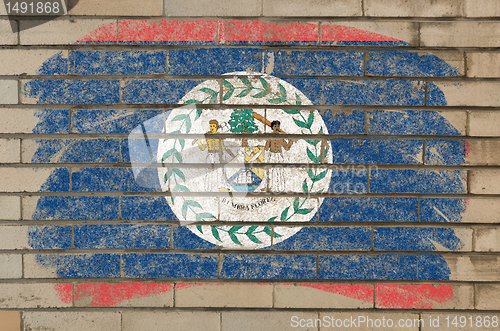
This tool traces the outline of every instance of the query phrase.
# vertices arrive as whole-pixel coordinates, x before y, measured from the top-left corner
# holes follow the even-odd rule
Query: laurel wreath
[[[225,79],[223,83],[223,101],[228,99],[236,92],[240,92],[234,97],[242,98],[248,95],[254,90],[259,92],[250,96],[257,99],[268,97],[267,101],[273,104],[282,104],[293,105],[288,101],[286,89],[279,83],[279,91],[275,92],[271,90],[270,85],[263,76],[259,78],[262,87],[255,87],[246,77],[239,77],[244,86],[235,86]],[[226,232],[235,244],[242,245],[238,236],[243,236],[258,244],[262,243],[255,234],[264,233],[271,237],[277,238],[283,237],[268,226],[251,226],[243,232],[238,231],[246,226],[235,226],[225,229],[219,225],[210,225],[211,234],[218,241],[223,242],[220,238],[220,232]],[[292,205],[284,209],[281,213],[268,219],[268,222],[285,222],[298,214],[310,214],[314,208],[303,208],[305,202],[312,197],[296,197]],[[203,212],[203,208],[198,202],[182,197],[183,203],[181,210],[184,220],[189,212],[193,213],[197,222],[217,218],[210,213]],[[302,186],[303,193],[318,193],[324,190],[313,191],[315,183],[326,177],[328,169],[318,173],[318,169],[307,169],[308,178],[304,179]],[[175,182],[173,192],[190,192],[187,186],[180,184],[186,180],[184,173],[179,168],[170,168],[164,176],[165,184],[169,178]],[[308,130],[310,134],[314,134],[311,128],[314,121],[314,112],[311,111],[307,120],[299,109],[283,109],[288,115],[299,115],[299,118],[291,117],[298,127]],[[315,164],[319,164],[321,160],[321,148],[319,147],[320,139],[311,140],[305,139],[309,146],[306,151],[308,158]],[[182,151],[185,146],[185,139],[175,139],[173,147],[163,154],[162,162],[171,159],[182,163],[182,156],[176,147],[178,142]],[[185,133],[189,133],[192,125],[191,116],[195,110],[191,110],[188,114],[176,115],[171,122],[180,122],[179,128],[169,133],[181,133],[182,128],[185,127]],[[205,87],[198,90],[208,95],[202,100],[191,99],[186,101],[187,104],[202,104],[206,102],[215,103],[220,92]],[[302,104],[300,97],[296,92],[294,101],[296,106]],[[203,109],[196,109],[195,121],[200,118]],[[203,234],[202,225],[196,225],[197,230]],[[323,128],[315,134],[323,134]],[[323,153],[327,155],[328,151],[326,148]],[[172,204],[175,196],[171,196]]]

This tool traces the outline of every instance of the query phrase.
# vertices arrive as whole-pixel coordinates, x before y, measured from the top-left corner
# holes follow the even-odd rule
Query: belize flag
[[[248,283],[240,286],[281,286],[283,294],[292,286],[303,297],[320,297],[332,303],[347,302],[354,307],[422,308],[446,306],[460,286],[446,284],[432,285],[427,282],[453,280],[453,251],[471,250],[471,230],[439,224],[458,222],[467,215],[467,200],[459,196],[467,192],[466,171],[446,169],[466,162],[468,146],[465,140],[465,112],[435,109],[447,105],[445,93],[432,78],[461,76],[463,69],[434,55],[409,51],[412,41],[401,28],[393,36],[368,23],[329,23],[222,20],[163,21],[129,20],[102,26],[75,43],[80,46],[50,57],[38,71],[44,78],[23,81],[23,102],[45,106],[32,114],[39,120],[31,131],[44,136],[24,146],[31,163],[51,164],[38,173],[45,178],[36,190],[45,194],[24,197],[25,217],[35,221],[65,221],[58,225],[37,225],[26,227],[28,247],[37,251],[24,257],[26,278],[67,278],[55,287],[64,302],[87,302],[91,297],[91,305],[112,306],[134,298],[161,296],[174,290],[189,291],[200,285],[238,286],[237,280],[269,281],[261,285]],[[104,278],[102,283],[71,283],[75,279]],[[400,285],[383,281],[402,281]]]

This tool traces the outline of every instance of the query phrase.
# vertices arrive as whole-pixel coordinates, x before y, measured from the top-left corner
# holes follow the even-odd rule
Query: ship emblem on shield
[[[195,87],[181,99],[179,103],[203,105],[203,107],[181,107],[170,112],[165,120],[164,129],[167,138],[159,141],[158,148],[158,162],[163,164],[159,171],[159,178],[162,190],[172,194],[165,197],[174,214],[196,235],[212,243],[230,248],[263,248],[282,241],[292,236],[302,228],[298,227],[254,225],[242,226],[221,225],[221,222],[280,222],[281,226],[288,222],[308,222],[314,216],[323,199],[314,195],[328,191],[332,171],[320,165],[332,161],[331,149],[329,140],[306,136],[328,134],[327,128],[318,111],[304,106],[313,105],[306,96],[292,85],[273,76],[239,72],[227,74],[224,81],[208,80]],[[287,134],[304,135],[303,139],[290,138]],[[220,102],[231,107],[209,107]],[[210,225],[215,220],[218,225]]]

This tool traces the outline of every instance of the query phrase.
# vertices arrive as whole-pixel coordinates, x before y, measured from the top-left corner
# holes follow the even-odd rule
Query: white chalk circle
[[[328,134],[327,127],[318,111],[300,110],[301,105],[313,105],[306,96],[291,84],[272,76],[243,72],[227,73],[220,92],[220,81],[208,80],[195,87],[181,99],[180,103],[208,104],[221,102],[235,105],[234,109],[173,109],[166,118],[164,130],[168,138],[160,140],[157,160],[165,165],[158,171],[162,190],[173,194],[165,197],[173,212],[181,222],[198,223],[186,225],[195,235],[216,245],[234,249],[253,249],[267,247],[289,238],[299,231],[302,227],[287,227],[286,222],[310,222],[324,199],[311,197],[310,193],[327,192],[330,183],[331,171],[320,166],[322,152],[324,161],[332,162],[331,146],[329,140],[311,139],[266,138],[266,133],[284,134]],[[209,225],[212,221],[225,222],[268,222],[269,226],[259,225]],[[309,165],[304,167],[290,166],[269,167],[269,164],[299,163]],[[211,134],[234,134],[234,138],[211,139]],[[255,134],[255,138],[241,139],[239,133]],[[260,197],[251,196],[251,192],[268,194]],[[186,138],[186,134],[198,134],[197,138]],[[264,105],[270,108],[259,107],[253,110],[252,105]],[[184,134],[179,139],[174,134]]]

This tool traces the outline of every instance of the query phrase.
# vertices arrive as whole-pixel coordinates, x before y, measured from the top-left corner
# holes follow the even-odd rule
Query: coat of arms
[[[172,210],[181,221],[201,223],[188,226],[193,233],[215,244],[233,248],[261,248],[285,240],[301,229],[285,227],[286,222],[305,222],[311,220],[323,200],[312,195],[327,191],[330,181],[329,170],[320,164],[331,162],[331,150],[329,141],[317,139],[313,136],[327,133],[327,129],[318,111],[304,107],[312,105],[305,95],[289,83],[271,76],[245,73],[231,73],[222,81],[222,91],[218,80],[205,81],[186,94],[180,102],[203,105],[208,104],[219,104],[218,110],[202,107],[189,109],[181,108],[172,110],[165,122],[165,133],[169,136],[159,143],[159,157],[164,166],[159,172],[162,189],[173,194],[166,198]],[[273,228],[263,225],[236,226],[220,225],[225,221],[282,222],[284,226]],[[305,135],[299,139],[288,135]],[[219,106],[234,105],[234,109]],[[219,225],[208,225],[215,220]],[[200,192],[199,197],[191,192]]]

